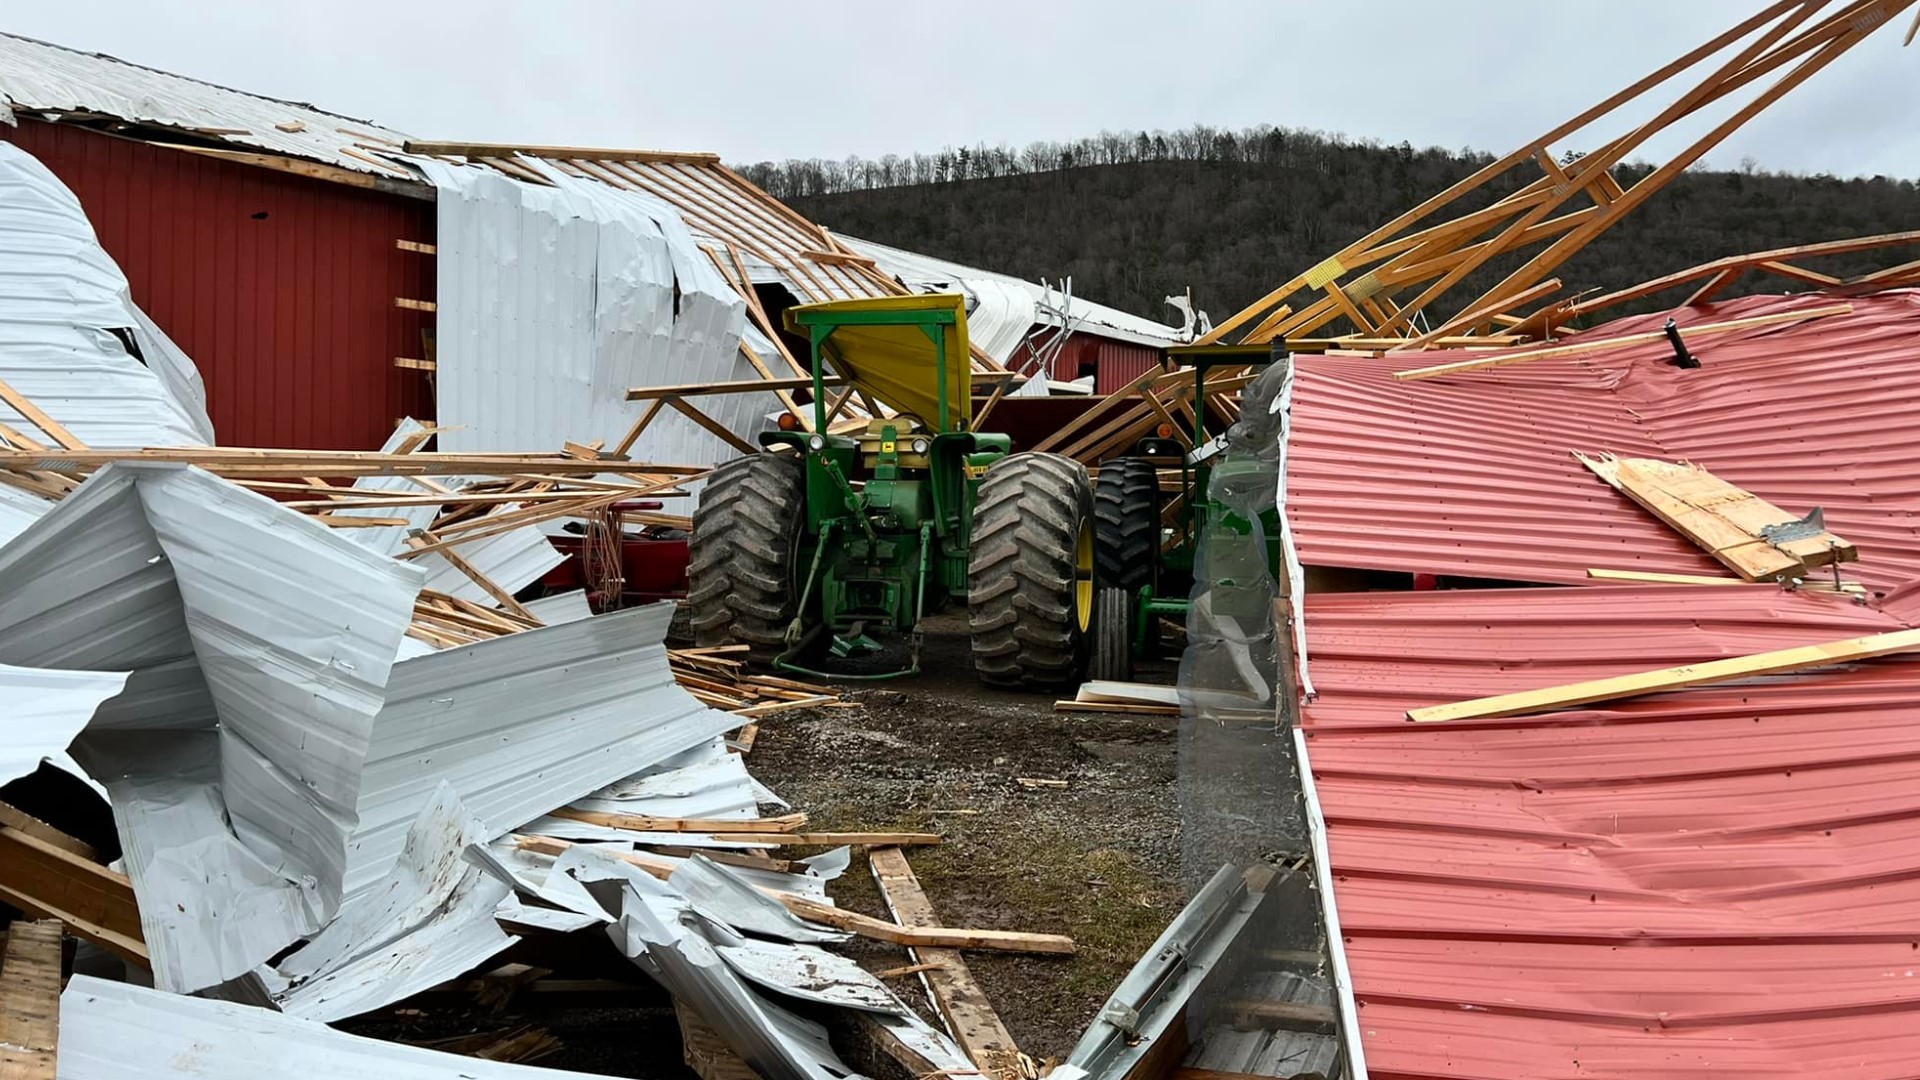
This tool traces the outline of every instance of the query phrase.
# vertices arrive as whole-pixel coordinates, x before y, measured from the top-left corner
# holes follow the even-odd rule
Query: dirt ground
[[[974,677],[963,625],[945,617],[930,622],[921,676],[892,682],[842,686],[843,695],[862,706],[777,715],[764,722],[747,764],[757,779],[810,815],[810,828],[930,830],[944,835],[943,845],[909,850],[910,862],[942,922],[955,925],[1070,934],[1080,949],[1072,958],[969,952],[967,963],[1021,1048],[1038,1059],[1066,1055],[1106,997],[1187,899],[1179,879],[1180,829],[1175,790],[1177,717],[1054,712],[1052,696],[985,689]],[[837,903],[875,915],[886,914],[862,858],[830,890]],[[842,949],[876,970],[905,965],[904,951],[875,942]],[[1137,673],[1142,681],[1173,681],[1173,665],[1160,662]],[[1066,788],[1026,788],[1018,778],[1066,780]],[[910,998],[919,991],[917,980],[904,977],[895,988]]]

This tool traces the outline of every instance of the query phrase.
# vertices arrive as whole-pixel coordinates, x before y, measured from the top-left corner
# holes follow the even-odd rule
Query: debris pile
[[[629,520],[685,525],[651,501],[680,495],[704,468],[649,463],[574,442],[558,454],[428,450],[446,430],[404,420],[378,453],[212,446],[190,361],[165,378],[119,340],[87,355],[111,401],[72,394],[51,351],[0,355],[0,521],[0,714],[7,718],[0,806],[0,901],[21,912],[0,968],[0,1043],[36,1077],[311,1074],[518,1076],[518,1062],[553,1056],[559,1040],[538,1028],[474,1034],[429,1049],[347,1035],[326,1026],[499,972],[510,949],[522,984],[535,984],[596,938],[672,998],[692,1029],[687,1051],[784,1078],[852,1076],[829,1029],[849,1028],[915,1075],[1032,1072],[1008,1039],[954,1038],[920,1018],[882,979],[825,948],[858,937],[905,947],[941,1006],[992,1017],[958,958],[960,949],[1071,955],[1066,936],[941,925],[917,890],[903,848],[940,842],[932,833],[818,831],[745,770],[760,718],[786,709],[847,707],[815,685],[748,672],[736,647],[668,648],[675,603],[619,608],[619,585],[536,597],[529,591],[564,559],[549,534],[617,546]],[[40,244],[43,278],[94,290],[95,310],[47,294],[10,298],[0,318],[59,342],[142,321],[71,197],[30,159],[7,153],[5,175],[38,183],[42,214],[13,228],[64,231],[65,246]],[[826,891],[859,847],[872,850],[895,920],[840,909]],[[82,942],[69,988],[59,995],[62,939]]]

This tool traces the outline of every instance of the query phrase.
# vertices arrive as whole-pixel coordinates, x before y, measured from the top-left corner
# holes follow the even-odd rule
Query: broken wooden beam
[[[150,964],[143,938],[137,902],[129,878],[73,852],[72,844],[52,842],[11,825],[0,823],[0,899],[36,918],[55,919],[65,923],[74,934],[144,967]]]
[[[1804,575],[1814,567],[1858,559],[1857,549],[1849,542],[1826,530],[1817,512],[1801,518],[1725,481],[1698,465],[1640,458],[1591,457],[1576,451],[1573,456],[1604,481],[1748,581],[1769,581]]]
[[[714,834],[737,833],[794,833],[803,828],[807,821],[807,814],[795,813],[772,818],[723,819],[682,818],[581,810],[569,806],[553,810],[551,816],[565,818],[612,828],[646,832],[677,832]]]
[[[1776,674],[1920,650],[1920,629],[1910,629],[1630,674],[1409,710],[1406,718],[1419,722],[1450,721],[1514,716],[1688,688],[1734,679]]]
[[[917,971],[946,1028],[971,1061],[998,1080],[1020,1080],[1020,1050],[956,949],[908,948],[909,957],[916,963],[898,973]],[[939,922],[902,849],[882,848],[870,852],[870,871],[888,909],[899,924],[909,927],[933,926]]]
[[[1607,349],[1666,340],[1665,331],[1650,331],[1534,349],[1505,352],[1475,359],[1395,372],[1392,377],[1398,381],[1413,381],[1498,367],[1533,360],[1567,357]],[[1799,321],[1852,312],[1853,307],[1849,302],[1819,307],[1776,313],[1679,328],[1683,339]]]
[[[760,891],[776,899],[793,914],[801,918],[875,940],[906,946],[984,950],[1069,956],[1077,950],[1073,940],[1068,936],[983,929],[932,926],[909,928],[777,889],[757,885]],[[639,852],[608,852],[609,856],[639,867],[660,880],[670,880],[677,865],[669,860]],[[559,856],[574,844],[554,837],[522,835],[515,837],[517,847],[540,854]]]

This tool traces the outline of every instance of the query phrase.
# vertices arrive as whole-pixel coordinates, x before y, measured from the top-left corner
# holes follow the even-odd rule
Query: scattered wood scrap
[[[1393,376],[1396,381],[1413,381],[1510,365],[1526,361],[1573,356],[1607,349],[1667,340],[1666,331],[1650,331],[1539,348],[1499,352],[1478,358],[1395,372]],[[1707,335],[1808,320],[1825,316],[1852,313],[1853,307],[1849,302],[1685,327],[1679,331],[1685,340]]]
[[[1090,712],[1144,715],[1180,715],[1180,703],[1178,687],[1139,683],[1095,680],[1082,684],[1074,699],[1056,701],[1053,708],[1060,712]]]
[[[1507,717],[1688,688],[1734,679],[1784,673],[1920,650],[1920,629],[1910,629],[1644,672],[1409,710],[1406,718],[1419,722],[1430,722]]]
[[[11,924],[4,938],[4,958],[0,960],[0,1076],[8,1080],[55,1080],[61,983],[63,925],[58,921],[17,921]]]
[[[1806,575],[1812,568],[1859,558],[1853,544],[1826,530],[1817,509],[1803,519],[1719,478],[1698,465],[1641,458],[1592,457],[1576,452],[1575,457],[1595,474],[1748,581],[1769,581]]]
[[[916,971],[951,1035],[973,1062],[996,1080],[1021,1080],[1021,1052],[974,978],[957,949],[918,947],[907,950],[915,965],[896,970],[900,973]],[[933,926],[939,922],[903,851],[897,848],[880,848],[870,853],[870,871],[890,912],[903,927]]]
[[[677,999],[673,1005],[682,1036],[683,1057],[686,1065],[702,1080],[760,1080],[759,1076],[727,1043],[724,1038],[683,1002]]]

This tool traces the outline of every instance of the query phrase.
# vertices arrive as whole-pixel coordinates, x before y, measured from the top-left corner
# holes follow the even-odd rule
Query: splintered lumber
[[[908,928],[778,889],[756,886],[760,891],[777,900],[796,916],[861,936],[903,946],[986,950],[1071,956],[1077,949],[1072,939],[1068,936],[995,930],[933,926]],[[670,860],[640,852],[606,851],[608,855],[638,867],[660,880],[670,880],[676,866]],[[557,856],[576,845],[566,840],[537,835],[516,835],[516,847],[539,854]]]
[[[725,1040],[682,1000],[675,998],[674,1011],[680,1027],[684,1063],[702,1080],[760,1080],[759,1074],[734,1052]]]
[[[1589,578],[1599,580],[1614,580],[1653,583],[1697,585],[1735,585],[1748,584],[1743,579],[1728,577],[1589,568],[1587,574]]]
[[[807,814],[797,813],[772,818],[738,819],[698,819],[625,814],[580,810],[570,807],[563,807],[552,812],[552,816],[570,819],[611,828],[650,832],[723,833],[791,833],[803,828],[807,820]]]
[[[61,922],[16,920],[5,935],[4,959],[0,959],[0,1078],[7,1080],[54,1080],[56,1072],[63,929]]]
[[[536,474],[592,476],[599,473],[618,472],[656,476],[692,476],[707,473],[708,466],[573,459],[561,454],[455,453],[423,452],[388,454],[378,452],[224,447],[180,447],[113,450],[77,450],[54,453],[0,451],[0,468],[65,471],[96,468],[119,461],[165,461],[195,465],[222,476],[278,476],[333,477],[396,475],[505,475]]]
[[[1575,457],[1595,474],[1750,582],[1801,575],[1813,567],[1858,559],[1853,544],[1720,479],[1697,465],[1640,458],[1591,457],[1576,452]],[[1783,536],[1779,530],[1798,525]]]
[[[1413,381],[1504,366],[1527,361],[1563,357],[1626,346],[1666,340],[1665,330],[1601,338],[1575,343],[1509,352],[1467,360],[1396,372],[1392,375],[1396,381]],[[1683,327],[1679,331],[1683,340],[1689,340],[1700,336],[1851,313],[1854,308],[1849,302],[1820,307],[1773,313],[1714,323]]]
[[[150,966],[144,943],[137,904],[129,878],[74,852],[70,843],[53,843],[11,825],[0,823],[0,899],[36,918],[63,921],[73,933],[142,966]]]
[[[971,1060],[984,1071],[1002,1080],[1019,1080],[1019,1049],[957,950],[938,948],[909,948],[908,953],[914,964],[897,972],[917,972],[947,1030]],[[937,925],[938,921],[905,856],[900,848],[879,848],[870,853],[870,871],[892,916],[901,926],[918,927]]]
[[[1408,720],[1430,722],[1507,717],[1694,687],[1734,679],[1779,674],[1920,650],[1920,629],[1910,629],[1612,677],[1410,710]]]

